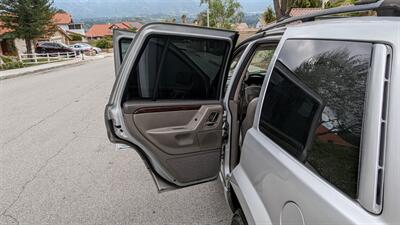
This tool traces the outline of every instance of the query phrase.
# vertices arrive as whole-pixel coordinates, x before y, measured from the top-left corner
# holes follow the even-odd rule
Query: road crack
[[[3,216],[11,218],[15,221],[19,221],[16,218],[6,213],[18,202],[18,201],[24,192],[27,186],[31,183],[38,177],[40,173],[50,162],[50,161],[56,157],[67,147],[76,139],[79,137],[76,135],[74,135],[67,143],[60,147],[58,151],[46,160],[42,166],[35,172],[31,179],[30,179],[23,184],[17,196],[11,203],[8,207],[5,208],[5,209],[0,215]]]
[[[18,225],[19,225],[19,223],[18,219],[13,216],[9,214],[5,214],[2,216],[10,218],[12,220]]]

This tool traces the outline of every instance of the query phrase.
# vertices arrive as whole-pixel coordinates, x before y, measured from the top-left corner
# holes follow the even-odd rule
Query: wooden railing
[[[24,54],[20,54],[19,57],[19,61],[23,63],[24,64],[37,64],[53,62],[68,60],[75,59],[77,58],[77,54],[72,52],[60,52],[58,53],[42,53]]]

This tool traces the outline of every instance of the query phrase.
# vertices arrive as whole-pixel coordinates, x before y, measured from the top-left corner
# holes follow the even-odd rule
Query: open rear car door
[[[237,40],[238,34],[232,31],[211,29],[201,27],[160,23],[148,24],[141,28],[134,38],[121,62],[113,89],[105,111],[106,125],[109,139],[114,143],[122,143],[133,147],[141,156],[152,173],[159,190],[186,186],[212,180],[218,176],[222,146],[222,134],[223,112],[222,101],[224,85],[231,55]],[[118,52],[122,52],[119,45],[114,45]],[[120,57],[118,53],[114,57]]]

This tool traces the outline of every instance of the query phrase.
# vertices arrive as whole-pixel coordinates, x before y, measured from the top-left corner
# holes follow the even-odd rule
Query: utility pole
[[[209,18],[210,10],[210,4],[211,0],[208,0],[207,3],[207,27],[210,27],[210,23],[209,19],[211,18]]]

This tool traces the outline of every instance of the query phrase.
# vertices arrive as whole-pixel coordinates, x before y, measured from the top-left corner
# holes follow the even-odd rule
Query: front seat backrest
[[[259,96],[261,90],[261,86],[251,85],[253,86],[250,86],[246,87],[244,93],[245,91],[245,103],[248,104],[255,98]]]
[[[258,101],[258,97],[254,98],[249,102],[249,103],[247,107],[247,112],[245,117],[242,123],[241,129],[242,135],[242,141],[243,141],[246,134],[249,128],[250,129],[252,126],[254,121],[255,113]]]

